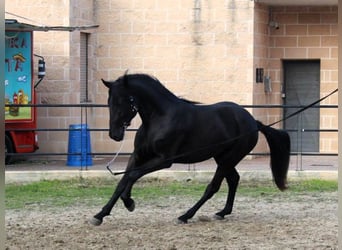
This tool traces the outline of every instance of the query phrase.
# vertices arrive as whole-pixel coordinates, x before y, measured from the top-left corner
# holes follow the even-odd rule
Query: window
[[[89,34],[87,33],[81,32],[80,35],[80,102],[82,103],[91,101],[89,99],[88,79],[89,53],[89,48],[88,50],[89,42]]]

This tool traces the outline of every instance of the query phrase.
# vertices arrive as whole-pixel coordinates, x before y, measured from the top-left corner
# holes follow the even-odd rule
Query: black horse
[[[178,218],[180,222],[187,223],[195,214],[200,207],[218,191],[223,180],[226,179],[229,189],[228,195],[225,207],[216,214],[216,218],[221,219],[232,212],[235,195],[240,177],[235,167],[255,146],[258,140],[258,130],[264,134],[270,147],[271,159],[271,169],[275,183],[280,190],[286,189],[286,183],[290,151],[290,140],[288,134],[284,131],[274,129],[257,121],[243,107],[231,102],[222,102],[211,105],[200,105],[177,97],[168,90],[156,79],[148,75],[142,74],[125,75],[112,82],[102,81],[109,89],[109,95],[108,102],[110,114],[110,125],[109,136],[116,141],[123,140],[126,127],[130,126],[130,121],[139,113],[142,123],[135,136],[134,151],[130,158],[125,172],[110,200],[99,213],[92,218],[91,223],[95,225],[100,225],[104,217],[109,215],[113,207],[120,197],[123,201],[125,206],[129,211],[133,211],[135,207],[134,201],[131,197],[131,191],[134,184],[138,179],[147,174],[155,171],[171,167],[172,163],[193,163],[203,161],[213,157],[217,164],[217,169],[211,182],[207,187],[201,199],[183,215]]]

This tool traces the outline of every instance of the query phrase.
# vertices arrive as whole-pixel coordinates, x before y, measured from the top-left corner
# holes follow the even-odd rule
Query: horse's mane
[[[190,100],[180,97],[178,97],[179,99],[187,103],[196,105],[197,104],[203,104],[203,103],[195,101]]]
[[[181,97],[178,97],[175,95],[169,90],[155,77],[148,74],[143,74],[139,73],[137,74],[131,74],[122,76],[121,78],[123,78],[126,76],[128,81],[130,80],[128,79],[138,78],[147,80],[149,85],[151,85],[151,87],[162,95],[166,97],[173,98],[175,98],[181,101],[191,104],[201,104],[198,102],[192,101],[185,99]]]

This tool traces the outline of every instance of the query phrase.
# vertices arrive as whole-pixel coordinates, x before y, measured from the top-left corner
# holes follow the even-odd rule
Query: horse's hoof
[[[127,206],[128,211],[133,212],[135,209],[135,203],[133,199],[132,202],[128,207]]]
[[[102,224],[102,220],[98,219],[94,217],[92,217],[89,221],[89,223],[95,226],[98,226]]]
[[[133,199],[130,198],[122,200],[124,201],[124,204],[127,210],[131,212],[133,212],[135,209],[135,203]]]
[[[178,224],[187,224],[188,223],[187,219],[183,218],[181,217],[183,216],[179,217],[178,216],[177,223]]]
[[[214,217],[216,220],[223,220],[224,218],[225,217],[219,214],[215,214]]]

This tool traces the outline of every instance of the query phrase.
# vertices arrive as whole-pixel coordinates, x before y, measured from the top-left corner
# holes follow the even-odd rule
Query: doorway
[[[284,108],[284,118],[301,108],[292,106],[305,106],[312,103],[320,98],[320,60],[283,60],[284,78],[284,94],[285,92],[284,104],[290,108]],[[284,128],[289,131],[291,142],[291,152],[319,152],[319,128],[320,112],[319,108],[315,108],[313,107],[306,110],[296,116],[292,117],[284,122]]]

